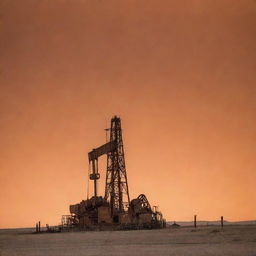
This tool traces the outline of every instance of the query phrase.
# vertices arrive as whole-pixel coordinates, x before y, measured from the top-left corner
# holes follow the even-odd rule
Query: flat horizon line
[[[256,219],[250,220],[233,221],[225,220],[224,218],[224,222],[232,224],[232,223],[234,224],[250,222],[255,222],[250,224],[256,224],[256,220]],[[4,227],[0,227],[0,230],[21,229],[35,229],[35,227]],[[189,221],[175,220],[167,220],[166,223],[194,223],[194,221],[193,220]],[[207,223],[213,223],[220,222],[220,220],[197,220],[197,223],[203,222]],[[48,225],[51,226],[59,226],[57,225]],[[41,226],[41,228],[45,228],[45,226]]]

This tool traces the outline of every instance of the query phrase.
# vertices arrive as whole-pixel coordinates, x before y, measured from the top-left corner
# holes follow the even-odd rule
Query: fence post
[[[196,229],[197,225],[197,215],[194,215],[194,226]]]

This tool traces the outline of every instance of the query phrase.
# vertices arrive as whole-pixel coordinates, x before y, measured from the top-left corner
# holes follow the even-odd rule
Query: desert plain
[[[108,231],[92,231],[32,234],[33,229],[4,229],[0,230],[0,256],[69,256],[73,255],[80,256],[84,255],[89,256],[107,255],[124,256],[128,255],[139,256],[174,255],[183,256],[181,255],[192,256],[218,255],[227,256],[256,256],[256,225],[236,225],[232,226],[227,226],[222,229],[215,226],[207,226],[195,228],[191,227],[169,228],[157,230]]]

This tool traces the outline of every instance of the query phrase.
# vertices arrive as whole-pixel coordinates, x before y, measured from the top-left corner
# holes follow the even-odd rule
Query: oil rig
[[[101,146],[93,149],[88,153],[89,167],[90,172],[89,179],[93,181],[94,195],[89,199],[83,200],[79,203],[69,206],[70,215],[62,215],[62,228],[76,228],[86,230],[96,229],[99,227],[104,227],[112,229],[144,229],[161,228],[165,227],[165,220],[164,220],[161,212],[155,207],[151,208],[150,204],[145,195],[141,193],[137,198],[130,200],[126,168],[122,135],[121,120],[119,117],[115,116],[111,119],[111,124],[110,128],[105,130],[109,132],[107,138],[107,142]],[[100,176],[98,169],[98,161],[99,157],[107,154],[107,162],[105,188],[105,192],[104,196],[98,195],[97,187]]]

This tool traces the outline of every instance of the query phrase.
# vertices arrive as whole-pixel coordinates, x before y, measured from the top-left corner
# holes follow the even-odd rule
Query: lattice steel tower
[[[105,195],[105,199],[110,201],[112,217],[119,213],[122,213],[126,211],[130,203],[129,193],[127,179],[124,154],[122,137],[121,120],[119,117],[114,116],[111,120],[111,125],[109,138],[111,143],[115,144],[114,150],[107,153],[107,167],[106,180]]]

